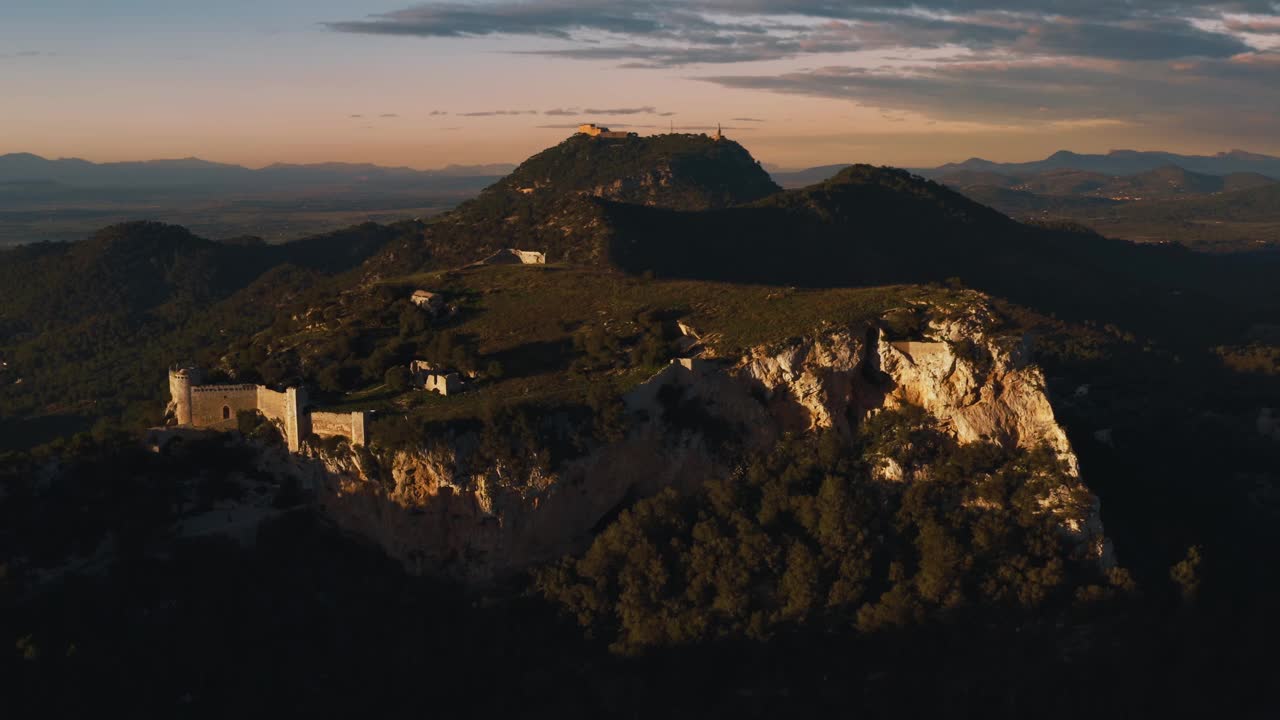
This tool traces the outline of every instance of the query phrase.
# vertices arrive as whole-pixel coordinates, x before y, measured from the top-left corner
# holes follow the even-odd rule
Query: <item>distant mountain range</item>
[[[386,167],[368,164],[325,163],[321,164],[275,164],[259,169],[207,161],[196,158],[126,162],[99,163],[73,158],[52,160],[28,153],[0,155],[0,184],[52,183],[81,187],[128,188],[186,186],[216,187],[231,186],[248,189],[297,189],[307,187],[338,185],[376,185],[380,184],[446,186],[457,180],[473,186],[476,178],[495,179],[509,173],[515,166],[507,164],[465,166],[453,165],[437,170],[422,171],[406,167]]]
[[[1238,150],[1208,156],[1186,155],[1156,151],[1114,150],[1104,155],[1076,153],[1064,150],[1038,161],[1015,163],[1001,163],[975,158],[959,163],[952,163],[933,168],[915,168],[910,172],[932,179],[948,177],[966,177],[963,184],[1000,186],[1003,181],[978,182],[980,174],[1020,178],[1063,170],[1071,170],[1108,176],[1126,176],[1162,170],[1172,167],[1204,175],[1226,176],[1236,174],[1254,174],[1280,179],[1280,158]],[[820,166],[797,170],[772,170],[771,175],[783,188],[798,188],[826,180],[853,163]]]
[[[1043,160],[1023,163],[997,163],[978,158],[929,169],[920,169],[913,171],[927,177],[936,177],[963,171],[972,172],[991,172],[1008,175],[1029,175],[1064,169],[1069,169],[1111,175],[1129,175],[1147,172],[1170,166],[1175,166],[1192,172],[1213,175],[1227,175],[1235,173],[1254,173],[1280,179],[1280,158],[1237,150],[1209,156],[1185,155],[1155,151],[1114,150],[1104,155],[1080,154],[1062,150]]]
[[[1163,199],[1247,190],[1277,183],[1274,179],[1258,173],[1242,172],[1219,175],[1194,172],[1172,165],[1130,175],[1114,175],[1075,169],[1052,170],[1030,175],[1009,175],[988,171],[965,170],[938,175],[934,179],[961,190],[983,187],[1025,192],[1047,196],[1097,197],[1120,201]]]

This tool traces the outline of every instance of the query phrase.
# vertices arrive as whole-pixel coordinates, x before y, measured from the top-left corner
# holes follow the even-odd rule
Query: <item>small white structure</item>
[[[410,368],[413,379],[414,385],[428,392],[435,392],[445,397],[459,392],[464,388],[460,376],[457,372],[438,369],[426,361],[416,360],[411,363]]]
[[[535,251],[528,251],[511,248],[507,248],[497,252],[481,261],[481,265],[513,265],[517,264],[536,265],[546,265],[546,258],[544,253]]]
[[[439,313],[444,307],[444,301],[440,294],[421,289],[415,291],[411,297],[411,301],[414,305],[435,315]]]

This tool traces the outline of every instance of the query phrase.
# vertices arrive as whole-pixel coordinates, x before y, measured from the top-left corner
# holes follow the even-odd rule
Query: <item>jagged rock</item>
[[[926,409],[961,443],[989,440],[1010,447],[1033,449],[1047,444],[1061,459],[1069,480],[1040,501],[1044,510],[1061,518],[1062,528],[1104,565],[1112,564],[1110,545],[1103,535],[1098,502],[1079,481],[1077,459],[1050,406],[1041,370],[1026,363],[1020,340],[986,335],[980,314],[931,326],[927,342],[885,343],[873,327],[836,332],[772,348],[756,348],[735,363],[680,359],[626,395],[626,407],[638,420],[629,436],[567,463],[555,472],[500,465],[468,467],[477,439],[473,436],[439,438],[415,450],[394,452],[380,462],[382,474],[350,458],[326,458],[328,472],[321,485],[321,503],[340,525],[371,538],[415,573],[445,573],[477,583],[584,548],[596,530],[621,506],[670,486],[685,490],[732,469],[737,457],[720,457],[701,434],[685,431],[674,438],[662,419],[672,397],[695,404],[736,432],[739,450],[766,449],[786,433],[830,429],[849,434],[851,422],[875,410],[909,404]],[[883,482],[928,482],[927,469],[911,471],[893,462],[880,462],[872,475]]]

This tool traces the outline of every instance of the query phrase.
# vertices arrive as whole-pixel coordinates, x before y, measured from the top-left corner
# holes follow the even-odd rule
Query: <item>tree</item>
[[[1202,560],[1201,550],[1200,546],[1190,546],[1185,558],[1171,567],[1170,572],[1170,577],[1177,586],[1183,599],[1188,602],[1194,601],[1199,593],[1201,572],[1200,568]]]
[[[393,392],[403,392],[409,388],[411,383],[411,374],[407,367],[401,365],[397,365],[387,369],[384,375],[384,382],[387,388]]]
[[[487,364],[485,373],[489,380],[496,380],[500,379],[504,376],[505,372],[503,365],[497,360],[492,360]]]

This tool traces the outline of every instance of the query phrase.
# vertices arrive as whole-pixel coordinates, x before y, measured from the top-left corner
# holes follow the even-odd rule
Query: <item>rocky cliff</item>
[[[548,472],[477,461],[476,437],[464,434],[434,438],[415,450],[373,455],[320,455],[329,470],[317,479],[322,506],[341,526],[375,541],[414,573],[443,574],[478,583],[582,548],[599,527],[627,503],[667,487],[690,489],[718,473],[733,472],[743,453],[771,447],[782,435],[831,429],[846,436],[869,414],[906,405],[922,408],[959,443],[990,441],[1006,447],[1052,449],[1063,465],[1065,482],[1040,501],[1044,510],[1060,516],[1063,530],[1104,565],[1111,562],[1096,503],[1080,481],[1076,457],[1050,406],[1041,372],[1027,363],[1020,338],[987,335],[980,312],[931,323],[918,341],[889,342],[875,326],[840,330],[770,348],[756,348],[735,361],[680,359],[625,396],[632,427],[626,437]],[[877,481],[887,483],[928,482],[928,469],[905,467],[886,459],[873,472]]]

